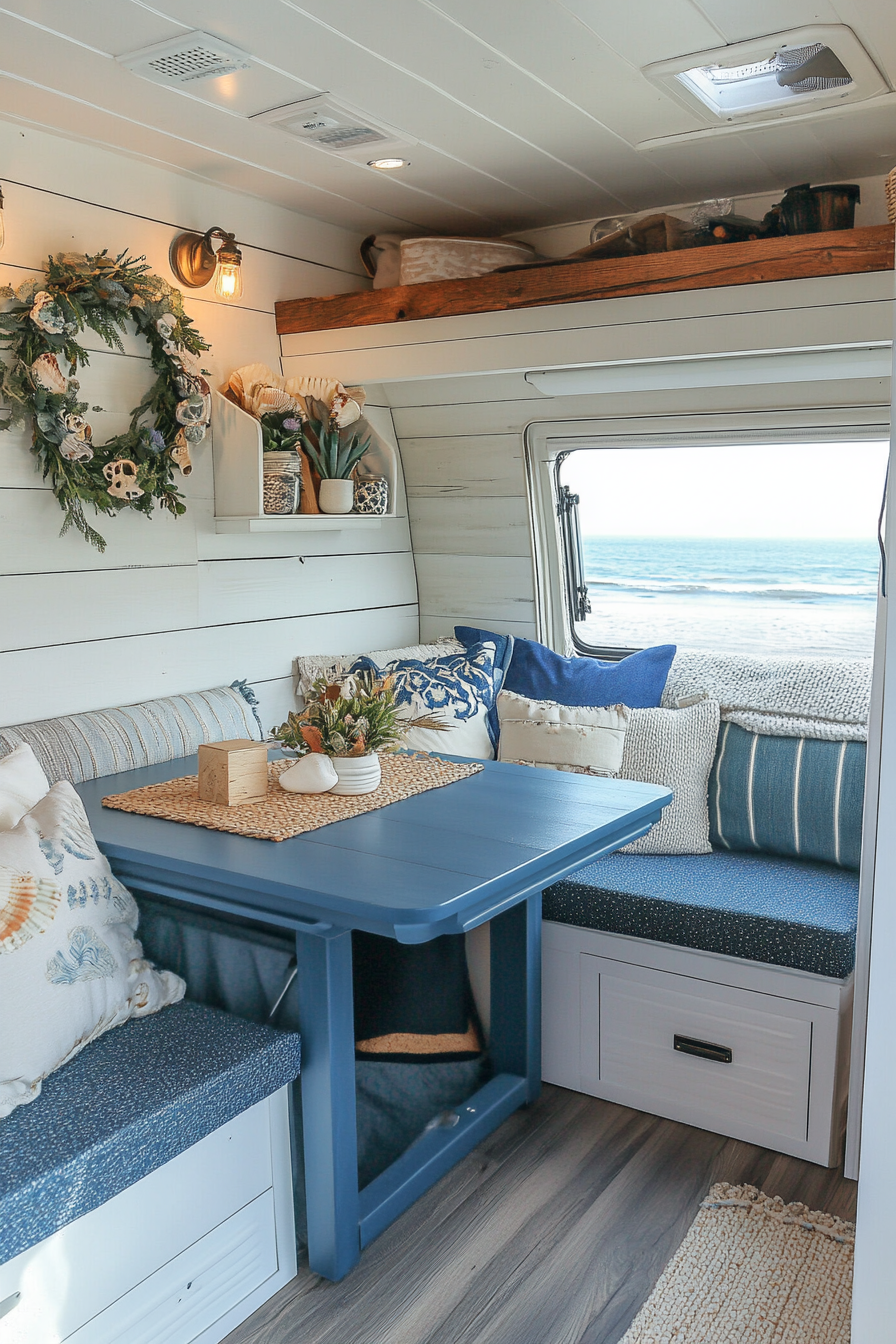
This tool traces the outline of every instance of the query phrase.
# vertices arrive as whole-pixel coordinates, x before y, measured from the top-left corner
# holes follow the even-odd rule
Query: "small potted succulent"
[[[378,677],[372,670],[351,674],[343,684],[329,683],[324,677],[316,680],[306,696],[301,713],[290,713],[286,722],[273,730],[271,735],[285,748],[300,756],[318,752],[329,757],[339,779],[330,792],[337,794],[358,794],[372,792],[380,784],[381,770],[378,752],[398,750],[407,731],[414,727],[444,730],[446,725],[429,716],[410,718],[403,715],[396,699],[392,677]]]
[[[362,441],[359,435],[340,430],[332,419],[309,420],[303,427],[303,446],[311,464],[321,478],[318,502],[322,511],[331,514],[346,514],[352,511],[354,500],[353,472],[357,464],[370,448],[370,437]]]
[[[265,513],[289,514],[298,512],[302,486],[302,465],[298,450],[302,440],[302,423],[297,410],[269,412],[259,417],[262,435],[263,459],[263,505]]]

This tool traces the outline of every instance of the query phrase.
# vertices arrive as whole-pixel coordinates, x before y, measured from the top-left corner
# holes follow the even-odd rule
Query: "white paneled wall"
[[[35,468],[28,432],[4,431],[0,438],[0,723],[7,724],[213,686],[247,677],[259,693],[265,727],[281,720],[292,704],[290,665],[295,654],[341,652],[415,641],[418,635],[416,581],[403,493],[395,517],[370,530],[232,536],[215,533],[211,441],[194,450],[194,473],[182,483],[189,509],[183,518],[124,514],[96,522],[109,545],[102,556],[73,532],[60,538],[61,511]],[[16,285],[36,272],[49,251],[76,250],[145,255],[152,269],[171,280],[166,253],[176,231],[218,225],[235,231],[244,249],[244,294],[239,306],[217,303],[208,289],[189,295],[187,309],[212,348],[206,360],[216,386],[237,366],[254,360],[281,367],[272,305],[279,298],[364,287],[354,235],[243,195],[37,131],[0,122],[0,173],[6,204],[7,244],[0,256],[0,283]],[[80,375],[84,400],[108,409],[91,417],[97,442],[121,431],[151,381],[146,348],[137,339],[125,339],[125,354],[111,353],[94,337],[90,366]],[[390,410],[376,406],[377,388],[371,388],[371,420],[384,437],[393,435]],[[339,359],[321,355],[316,371],[341,378]]]
[[[481,624],[531,638],[536,632],[534,579],[524,462],[524,433],[529,424],[571,422],[582,435],[589,426],[609,434],[648,432],[662,419],[666,428],[736,427],[763,428],[769,423],[800,428],[820,409],[836,417],[833,423],[883,424],[889,412],[889,379],[863,378],[801,384],[769,381],[763,386],[546,397],[525,381],[525,371],[585,364],[890,341],[893,321],[893,273],[872,273],[588,302],[283,337],[284,366],[291,374],[311,369],[320,358],[334,359],[350,381],[383,383],[401,448],[418,576],[421,630],[425,639],[450,632],[455,623]]]

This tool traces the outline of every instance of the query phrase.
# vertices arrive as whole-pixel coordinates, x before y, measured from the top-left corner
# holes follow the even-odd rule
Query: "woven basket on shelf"
[[[896,168],[894,168],[886,178],[885,189],[886,200],[887,204],[888,218],[891,223],[896,223]]]

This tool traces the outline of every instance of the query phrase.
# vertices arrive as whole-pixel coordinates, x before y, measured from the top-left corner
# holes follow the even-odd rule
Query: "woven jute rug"
[[[754,1187],[717,1184],[710,1191],[678,1251],[620,1344],[849,1344],[853,1254],[855,1224],[762,1194]]]
[[[198,796],[198,776],[192,775],[106,797],[102,801],[106,807],[256,838],[281,841],[335,822],[366,813],[420,793],[439,788],[482,771],[483,765],[451,762],[423,755],[381,755],[382,781],[375,791],[363,795],[293,794],[279,787],[278,776],[295,761],[283,760],[270,764],[267,798],[259,802],[229,806],[204,802]]]

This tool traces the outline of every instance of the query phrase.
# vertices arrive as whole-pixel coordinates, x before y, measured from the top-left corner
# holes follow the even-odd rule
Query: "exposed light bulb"
[[[0,190],[0,249],[3,248],[5,241],[5,225],[3,204],[4,206],[2,190]]]
[[[227,301],[235,301],[241,297],[243,288],[240,262],[221,261],[220,256],[216,266],[215,293],[221,299]]]

